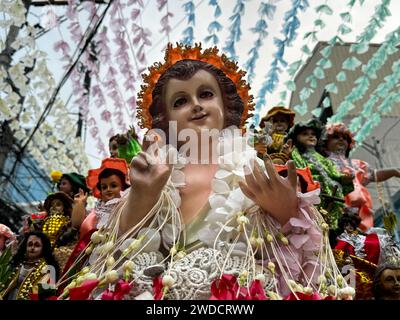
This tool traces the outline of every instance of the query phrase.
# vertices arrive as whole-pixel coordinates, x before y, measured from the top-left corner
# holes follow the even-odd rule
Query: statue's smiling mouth
[[[201,120],[207,117],[208,115],[205,113],[200,114],[196,115],[191,118],[191,121],[194,121]]]

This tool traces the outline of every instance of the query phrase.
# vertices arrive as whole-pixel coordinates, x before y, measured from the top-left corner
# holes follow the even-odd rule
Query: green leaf
[[[279,94],[281,100],[284,101],[286,100],[287,95],[286,91],[284,91],[280,92],[280,96]]]
[[[322,29],[326,26],[324,22],[320,19],[318,19],[314,21],[314,24],[316,27],[320,27]]]
[[[325,89],[329,92],[337,94],[338,93],[338,89],[335,83],[329,83],[329,84],[325,86]]]
[[[338,33],[343,34],[341,35],[345,35],[353,31],[352,30],[352,29],[345,25],[346,24],[343,24],[339,25],[338,29]]]
[[[351,23],[352,19],[351,14],[348,12],[343,12],[345,13],[341,13],[340,16],[342,18],[343,22],[347,23]]]
[[[301,51],[308,55],[311,55],[311,52],[307,45],[304,45],[301,49]]]
[[[318,116],[319,118],[322,112],[322,108],[316,107],[318,108],[316,108],[311,112],[312,114],[313,115],[318,118]]]
[[[313,31],[311,32],[307,32],[304,36],[303,38],[304,40],[310,37],[310,36],[312,37],[312,41],[315,41],[313,42],[317,41],[316,32],[317,31]]]
[[[325,47],[325,48],[321,50],[321,54],[324,58],[328,59],[331,53],[332,49],[332,47],[330,46],[329,46]]]
[[[328,69],[332,67],[332,64],[330,60],[325,58],[320,59],[317,63],[317,65],[323,68],[324,69]]]
[[[325,76],[325,74],[322,68],[321,67],[317,67],[315,68],[313,73],[315,77],[319,79],[323,79]]]
[[[321,5],[317,7],[315,8],[317,9],[315,9],[317,13],[323,13],[328,15],[332,15],[333,14],[333,10],[327,5],[323,4],[324,5]]]
[[[291,91],[295,91],[296,89],[296,85],[294,81],[292,80],[288,80],[290,81],[285,82],[285,84],[288,90]]]
[[[346,74],[344,71],[342,71],[338,73],[336,77],[337,81],[342,82],[346,80],[347,79]]]
[[[310,87],[314,89],[317,87],[317,80],[314,76],[312,80],[311,78],[310,85]]]
[[[331,102],[329,97],[327,95],[324,99],[322,104],[324,108],[327,108],[331,106]]]
[[[346,70],[350,70],[353,71],[362,64],[361,63],[356,57],[350,57],[344,61],[342,65],[342,68]]]
[[[300,105],[296,105],[294,108],[295,111],[302,116],[306,114],[308,110],[307,109],[307,105],[304,103]]]
[[[356,1],[357,0],[350,0],[348,4],[346,4],[350,7],[353,7],[355,5]]]
[[[300,91],[300,100],[303,101],[307,100],[313,91],[312,89],[305,87]]]
[[[288,70],[288,74],[291,76],[293,76],[297,71],[301,65],[303,61],[302,60],[298,60],[289,65]]]
[[[356,52],[358,54],[362,54],[368,51],[369,49],[369,43],[367,42],[360,42],[362,43],[358,43],[351,45],[350,50],[350,52]]]

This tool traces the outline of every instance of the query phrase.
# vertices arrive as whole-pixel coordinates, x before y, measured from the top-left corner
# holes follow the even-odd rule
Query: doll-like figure
[[[51,245],[54,249],[54,254],[61,268],[64,266],[75,245],[78,240],[78,229],[73,227],[71,224],[71,216],[73,200],[68,195],[63,192],[58,192],[49,195],[44,202],[44,208],[47,214],[46,218],[44,218],[41,226],[41,230],[50,240]]]
[[[11,274],[9,278],[4,281],[4,283],[0,283],[0,299],[9,300],[26,300],[35,299],[39,293],[39,286],[48,285],[43,287],[44,289],[49,288],[54,286],[59,274],[59,267],[52,253],[52,248],[49,240],[46,235],[40,232],[30,232],[25,234],[16,254],[10,262],[14,270]]]
[[[285,139],[290,129],[294,124],[295,113],[289,109],[285,107],[281,106],[276,106],[269,110],[266,116],[261,119],[259,127],[266,130],[269,127],[268,124],[272,124],[271,128],[270,133],[272,139],[272,143],[265,147],[267,152],[270,156],[273,162],[273,163],[283,165],[289,160],[290,156],[290,150],[289,145],[285,143]],[[256,145],[256,149],[260,153],[261,150]]]
[[[52,247],[56,246],[66,230],[70,225],[71,221],[71,217],[72,205],[73,201],[66,193],[62,192],[58,192],[49,195],[46,199],[44,203],[44,207],[47,214],[46,218],[44,219],[41,227],[41,231],[49,237]]]
[[[131,162],[132,158],[136,156],[142,150],[142,146],[138,141],[139,139],[133,126],[131,126],[129,130],[124,134],[119,134],[112,136],[109,140],[109,150],[111,158],[120,158],[125,159],[128,164]]]
[[[99,200],[94,208],[93,208],[86,217],[86,201],[88,195],[81,190],[75,197],[74,202],[74,207],[72,213],[72,226],[80,229],[79,243],[77,243],[66,264],[63,271],[63,280],[70,276],[87,263],[87,258],[80,258],[79,263],[73,270],[69,270],[71,266],[75,263],[79,255],[86,251],[86,253],[90,252],[88,246],[90,242],[92,234],[99,229],[104,229],[108,222],[110,215],[115,207],[119,202],[124,190],[128,187],[127,175],[128,169],[124,159],[116,158],[107,158],[102,161],[100,168],[88,170],[87,184],[91,189],[94,196]]]
[[[342,217],[339,224],[339,229],[344,231],[338,236],[335,249],[344,251],[346,253],[366,260],[376,265],[383,263],[390,257],[394,255],[400,255],[400,251],[392,235],[388,233],[386,229],[380,228],[371,228],[364,232],[359,228],[361,220],[357,213],[350,214],[346,212]]]
[[[375,300],[400,300],[400,263],[399,256],[386,262],[380,265],[376,271],[373,290],[374,294]]]
[[[371,182],[382,182],[394,177],[400,177],[400,169],[391,168],[389,169],[373,169],[369,164],[364,161],[356,159],[351,159],[349,156],[350,151],[354,148],[355,144],[352,133],[343,123],[325,125],[320,141],[322,151],[333,161],[340,172],[346,174],[353,174],[354,191],[345,196],[346,205],[358,209],[358,214],[361,219],[360,229],[365,231],[374,226],[373,207],[372,198],[366,186]]]
[[[282,299],[291,293],[297,300],[303,295],[317,299],[329,295],[343,297],[349,294],[331,255],[327,233],[328,227],[312,204],[319,202],[318,191],[304,194],[297,191],[297,176],[293,161],[287,164],[287,178],[280,177],[270,159],[260,160],[238,128],[242,128],[253,106],[248,86],[243,79],[244,73],[215,48],[202,51],[200,46],[190,47],[168,45],[164,63],[152,66],[139,95],[139,111],[140,125],[151,130],[146,134],[150,144],[132,160],[129,171],[130,187],[112,215],[106,228],[92,235],[91,267],[80,272],[78,280],[95,281],[95,288],[88,296],[96,299],[122,297],[133,299],[149,294],[157,299],[241,299]],[[67,298],[69,290],[77,289],[77,282],[72,282],[61,295]],[[318,285],[319,271],[328,268],[322,284]],[[128,289],[121,296],[121,288]],[[238,147],[239,151],[231,152]]]
[[[295,163],[297,167],[302,168],[309,166],[311,170],[314,179],[320,182],[321,186],[321,207],[327,210],[327,216],[326,218],[331,230],[338,229],[338,222],[343,213],[344,207],[344,196],[353,190],[352,176],[348,174],[343,174],[338,171],[334,163],[319,153],[316,149],[321,132],[321,127],[319,122],[313,119],[305,123],[297,123],[290,131],[287,138],[288,142],[293,143],[294,148],[291,153],[291,157]]]
[[[84,192],[88,192],[88,189],[85,182],[85,178],[83,175],[76,173],[72,172],[74,173],[65,173],[61,176],[60,180],[57,184],[57,186],[60,192],[62,192],[66,193],[69,197],[74,198],[74,197],[79,191],[81,188]]]

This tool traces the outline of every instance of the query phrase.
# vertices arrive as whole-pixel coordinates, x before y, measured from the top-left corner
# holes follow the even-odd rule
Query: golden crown
[[[144,83],[141,87],[141,90],[138,94],[138,108],[137,115],[139,119],[139,127],[151,129],[152,125],[152,117],[149,111],[150,106],[152,102],[152,92],[160,76],[168,69],[177,62],[186,59],[197,60],[205,62],[215,66],[223,71],[227,77],[231,79],[236,86],[238,93],[244,104],[244,110],[241,117],[241,127],[243,127],[247,119],[252,116],[249,112],[254,109],[253,96],[249,94],[250,87],[244,79],[246,72],[238,69],[237,63],[229,60],[225,54],[218,55],[219,50],[215,47],[207,49],[202,52],[201,44],[195,44],[194,47],[177,43],[177,46],[174,48],[171,43],[168,43],[163,64],[158,61],[148,68],[149,74],[142,74]]]

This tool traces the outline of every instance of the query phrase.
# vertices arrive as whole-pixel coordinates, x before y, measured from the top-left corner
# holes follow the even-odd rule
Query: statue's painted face
[[[51,213],[53,213],[62,214],[64,211],[64,206],[63,202],[59,199],[54,199],[51,203],[51,205],[50,209]]]
[[[383,296],[392,299],[400,300],[400,269],[385,269],[380,276],[381,290]]]
[[[287,115],[282,114],[278,113],[272,117],[272,121],[273,127],[272,125],[272,130],[277,133],[282,134],[286,133],[287,130],[289,126],[289,119]]]
[[[326,147],[329,152],[338,153],[344,153],[346,152],[349,145],[346,136],[340,133],[336,133],[328,137],[327,143]]]
[[[119,176],[115,175],[112,175],[106,178],[101,178],[100,183],[101,199],[106,202],[112,199],[120,197],[120,191],[122,191],[122,182]]]
[[[170,79],[166,85],[165,94],[165,100],[167,108],[168,121],[176,121],[178,133],[185,129],[192,129],[197,133],[204,129],[209,130],[213,129],[222,130],[224,125],[224,106],[221,91],[217,81],[212,74],[204,70],[198,70],[191,78],[187,80]]]
[[[118,143],[116,139],[114,139],[109,143],[109,147],[110,157],[113,158],[119,157],[118,156]]]
[[[306,128],[297,135],[297,140],[298,142],[306,147],[315,147],[317,144],[317,136],[315,130],[311,128]]]
[[[67,194],[71,194],[72,190],[72,185],[70,181],[66,178],[62,178],[62,181],[61,179],[59,190],[66,193]]]
[[[43,245],[41,239],[34,235],[30,235],[27,242],[26,255],[27,259],[30,261],[36,260],[42,256]]]

